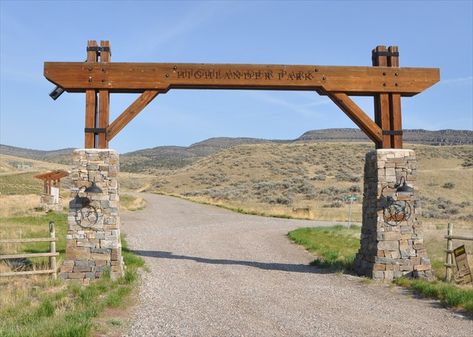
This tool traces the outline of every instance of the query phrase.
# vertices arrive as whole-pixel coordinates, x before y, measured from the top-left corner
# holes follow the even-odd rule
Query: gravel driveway
[[[353,276],[329,273],[307,265],[314,258],[303,249],[289,242],[286,235],[289,230],[304,226],[325,225],[319,222],[289,220],[243,215],[214,207],[197,204],[174,198],[143,193],[148,205],[143,211],[122,213],[122,230],[127,234],[130,247],[144,257],[151,272],[144,273],[137,306],[133,311],[130,326],[124,336],[164,336],[168,337],[193,336],[225,337],[242,336],[344,336],[473,336],[473,321],[443,308],[435,301],[415,299],[400,288],[368,282]]]

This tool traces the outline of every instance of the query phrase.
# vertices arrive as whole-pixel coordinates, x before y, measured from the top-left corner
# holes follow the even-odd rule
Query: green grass
[[[37,282],[35,286],[24,290],[22,294],[3,294],[0,289],[0,296],[12,296],[11,304],[0,307],[0,337],[41,337],[45,336],[58,337],[85,337],[90,335],[94,327],[93,319],[107,308],[115,308],[125,306],[128,298],[136,285],[138,278],[138,269],[144,266],[144,260],[128,250],[126,241],[122,236],[123,255],[126,266],[125,275],[117,280],[111,280],[109,271],[104,273],[101,279],[97,280],[86,287],[76,282],[69,282],[46,280]],[[55,214],[48,216],[54,218]]]
[[[359,246],[359,239],[360,227],[347,228],[339,225],[334,227],[300,228],[290,232],[288,236],[294,242],[303,246],[318,257],[311,264],[321,267],[329,268],[334,271],[342,271],[351,269],[352,263]],[[413,279],[401,278],[394,281],[397,285],[408,288],[421,296],[440,300],[443,305],[447,307],[451,307],[462,308],[473,314],[473,288],[462,287],[440,281],[430,281],[419,279]]]
[[[350,270],[352,266],[355,255],[359,247],[359,243],[360,227],[353,225],[350,229],[341,225],[330,227],[306,228],[297,229],[288,233],[289,238],[296,243],[301,245],[318,257],[310,264],[328,268],[338,271]]]
[[[25,173],[15,173],[8,175],[4,175],[0,176],[0,193],[4,195],[23,194],[40,194],[42,190],[43,186],[42,182],[39,180],[34,178],[34,176],[37,172],[29,172]]]
[[[121,196],[120,194],[120,207],[127,210],[132,211],[136,211],[145,209],[146,203],[143,198],[138,197],[126,194],[122,194]]]
[[[19,237],[34,238],[44,238],[49,237],[49,222],[52,221],[55,223],[56,236],[58,240],[56,243],[56,250],[60,255],[59,259],[61,260],[65,254],[67,227],[67,213],[48,212],[47,214],[31,216],[0,217],[0,238],[15,238]],[[32,253],[49,252],[49,242],[42,242],[40,243],[17,244],[14,248],[19,252]],[[33,266],[39,266],[47,262],[49,258],[36,258],[31,260]],[[5,253],[16,253],[8,250],[0,245],[0,252]]]
[[[464,288],[451,284],[440,281],[429,281],[418,279],[411,279],[401,278],[394,281],[397,285],[405,287],[424,297],[436,299],[440,300],[443,305],[449,307],[457,307],[464,308],[467,312],[473,313],[473,288]]]

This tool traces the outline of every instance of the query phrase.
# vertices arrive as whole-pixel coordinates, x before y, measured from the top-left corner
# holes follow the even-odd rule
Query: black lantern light
[[[84,193],[95,193],[93,194],[103,193],[102,189],[95,184],[95,179],[89,187],[82,186],[77,193],[72,203],[79,207],[78,208],[75,216],[76,222],[79,226],[84,227],[90,227],[96,224],[99,218],[97,210],[91,203],[90,197],[83,197],[79,196],[80,190],[84,188]],[[86,225],[81,222],[85,219],[88,223]]]
[[[401,176],[398,182],[392,186],[387,185],[382,189],[381,196],[383,200],[383,216],[385,223],[394,226],[399,225],[403,221],[408,221],[412,213],[412,208],[409,202],[410,198],[414,191],[412,187],[407,185],[405,176]],[[394,195],[390,196],[385,196],[383,191],[387,188],[395,191]]]
[[[404,176],[401,176],[399,183],[395,184],[396,192],[397,193],[410,194],[414,192],[414,189],[411,187],[407,185],[406,180]],[[402,182],[402,186],[401,184]]]
[[[84,191],[84,192],[89,193],[103,193],[102,189],[96,185],[95,180],[94,180],[91,185],[92,186],[87,187]]]

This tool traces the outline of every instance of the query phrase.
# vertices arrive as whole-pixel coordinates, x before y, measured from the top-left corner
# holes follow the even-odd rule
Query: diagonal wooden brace
[[[349,118],[362,130],[363,130],[370,139],[377,144],[381,143],[383,138],[382,131],[380,127],[352,100],[351,100],[347,94],[341,93],[327,92],[327,96],[343,111],[344,111]]]
[[[135,117],[158,95],[159,91],[157,90],[146,90],[124,111],[113,121],[107,129],[107,140],[109,141],[114,138],[117,133],[119,132]]]

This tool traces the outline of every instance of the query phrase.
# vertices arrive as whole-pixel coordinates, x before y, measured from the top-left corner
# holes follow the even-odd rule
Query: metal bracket
[[[103,133],[107,134],[107,129],[105,128],[86,128],[84,129],[85,133],[95,133],[93,134]]]
[[[91,47],[87,47],[87,52],[91,51],[95,51],[99,56],[101,53],[102,52],[110,52],[110,47],[93,46],[89,46]]]
[[[399,52],[381,51],[374,51],[373,53],[373,57],[385,56],[390,57],[399,57]]]
[[[382,133],[384,135],[403,135],[403,131],[401,130],[383,130]]]

